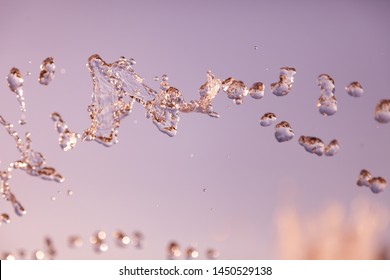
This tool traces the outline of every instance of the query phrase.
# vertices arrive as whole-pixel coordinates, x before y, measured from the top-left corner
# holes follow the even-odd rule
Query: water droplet
[[[66,74],[66,69],[65,68],[61,68],[60,71],[61,74]]]
[[[255,82],[251,87],[249,90],[249,93],[252,98],[256,99],[260,99],[264,97],[264,84],[260,82]]]
[[[46,59],[42,61],[42,63],[40,67],[40,72],[38,80],[40,84],[44,85],[48,85],[54,78],[55,72],[55,66],[54,59],[51,57],[47,57]]]
[[[68,239],[68,246],[71,248],[81,247],[83,245],[83,241],[81,237],[77,236],[70,236]]]
[[[259,48],[259,47],[255,45],[254,48],[254,50],[258,50]]]
[[[194,158],[194,154],[190,154],[190,158]]]
[[[207,192],[207,189],[205,188],[203,188],[203,192]]]
[[[56,199],[55,195],[54,197],[53,195],[51,198],[52,201],[55,201]]]
[[[138,120],[134,120],[134,124],[138,124]]]
[[[116,240],[116,244],[120,247],[126,247],[130,242],[130,237],[126,235],[126,234],[121,231],[115,231],[113,234],[114,239]]]
[[[33,62],[31,60],[27,62],[30,64]]]
[[[104,252],[108,250],[108,245],[104,242],[106,237],[106,233],[103,231],[99,231],[90,237],[90,242],[93,246],[94,250],[97,252]]]
[[[260,125],[264,127],[266,127],[272,125],[276,120],[277,119],[275,114],[270,112],[266,113],[260,118]]]
[[[72,196],[73,195],[73,191],[72,190],[68,190],[68,193],[67,191],[68,196]]]
[[[162,81],[164,82],[168,81],[169,77],[168,79],[168,75],[164,74],[162,76]]]
[[[33,255],[33,259],[38,260],[43,260],[45,257],[45,253],[43,251],[39,250],[35,251]]]
[[[5,213],[2,213],[0,216],[0,224],[3,223],[9,224],[11,221],[9,215]]]
[[[384,178],[380,177],[375,177],[371,179],[370,178],[369,185],[370,188],[373,193],[379,193],[383,191],[387,186],[387,182]]]
[[[339,145],[338,141],[335,139],[334,138],[325,148],[325,155],[328,156],[333,156],[337,154],[340,148]]]
[[[375,120],[380,123],[384,124],[385,123],[389,123],[390,121],[390,99],[384,100],[386,99],[382,99],[376,106],[375,111]]]
[[[329,116],[334,115],[337,111],[337,101],[334,95],[335,91],[335,84],[333,79],[330,75],[326,74],[322,74],[318,76],[317,81],[321,91],[321,95],[317,102],[317,107],[319,108],[319,112],[323,115],[325,116]]]
[[[176,259],[180,257],[181,253],[180,247],[179,247],[178,243],[177,243],[173,241],[174,242],[172,242],[168,244],[167,257],[169,259]]]
[[[80,137],[80,135],[76,133],[69,130],[67,124],[63,121],[61,117],[58,113],[54,112],[51,116],[52,119],[55,123],[55,127],[56,129],[59,134],[59,144],[62,150],[64,151],[68,151],[72,149],[76,146],[77,142]]]
[[[16,260],[16,257],[11,253],[7,252],[2,254],[4,255],[0,258],[3,260]]]
[[[275,137],[279,143],[291,140],[293,138],[294,134],[293,130],[291,128],[289,123],[285,121],[282,121],[275,126]]]
[[[131,57],[129,63],[130,61],[130,65],[135,65],[136,63],[136,61],[132,58]]]
[[[136,232],[133,232],[130,239],[131,241],[132,246],[136,247],[137,248],[141,249],[143,246],[144,235],[140,232],[138,231],[134,231]]]
[[[304,147],[307,152],[315,154],[318,156],[322,156],[324,154],[325,146],[324,142],[320,139],[316,137],[306,136],[300,136],[299,140],[298,140],[300,145]]]
[[[360,83],[356,81],[353,82],[351,82],[347,87],[346,85],[345,89],[350,96],[355,97],[360,97],[364,92],[364,91]]]
[[[226,79],[222,82],[222,87],[223,91],[227,94],[228,99],[233,99],[233,102],[238,105],[242,104],[243,100],[243,99],[248,93],[249,92],[243,81],[235,80],[235,79],[231,77]]]
[[[271,92],[275,95],[278,96],[284,96],[288,94],[291,90],[294,82],[294,76],[296,72],[295,68],[289,67],[281,67],[280,70],[279,81],[270,85]]]
[[[208,249],[207,249],[206,253],[207,259],[212,260],[218,259],[219,255],[219,252],[214,249],[210,249],[212,248]]]
[[[360,173],[358,178],[357,185],[360,187],[364,186],[369,187],[370,183],[369,183],[372,178],[372,176],[370,172],[365,169],[362,169]]]
[[[27,73],[26,71],[26,75],[29,76],[32,74],[32,73],[28,71]]]
[[[20,72],[19,69],[15,67],[11,69],[9,75],[8,73],[7,79],[8,85],[11,91],[13,91],[16,95],[18,103],[19,102],[20,109],[21,113],[26,111],[25,102],[23,91],[23,83],[24,81]]]
[[[155,76],[154,79],[154,81],[159,81],[159,77],[157,76]]]
[[[189,260],[198,258],[199,254],[199,253],[195,248],[191,247],[189,247],[186,251],[186,259],[190,259]]]

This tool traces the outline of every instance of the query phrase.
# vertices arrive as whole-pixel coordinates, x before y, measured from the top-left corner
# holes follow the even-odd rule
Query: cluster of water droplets
[[[16,253],[7,252],[3,252],[0,256],[0,259],[5,260],[17,260],[15,259],[25,260],[29,259],[34,260],[52,260],[56,257],[57,253],[57,251],[55,247],[51,238],[47,237],[44,240],[44,248],[42,249],[35,250],[28,254],[26,250],[20,250]]]
[[[5,128],[7,132],[15,141],[17,150],[20,154],[20,159],[17,160],[9,164],[9,167],[5,170],[0,171],[0,191],[3,198],[11,203],[17,215],[21,216],[27,213],[26,211],[20,202],[16,198],[15,194],[11,190],[9,182],[13,170],[18,169],[23,171],[32,176],[36,176],[46,180],[53,180],[61,183],[64,181],[64,177],[55,170],[55,168],[46,166],[45,158],[41,153],[34,151],[31,147],[30,133],[25,133],[25,140],[23,141],[19,136],[13,125],[9,123],[0,115],[0,124]]]
[[[183,252],[180,246],[176,241],[173,241],[168,244],[167,249],[167,259],[173,260],[177,260],[183,257],[188,260],[192,260],[197,259],[201,256],[199,252],[196,248],[195,246],[190,246],[186,248]],[[206,250],[206,258],[211,260],[213,259],[217,259],[219,256],[219,252],[214,249],[210,248]]]
[[[382,177],[372,177],[371,173],[367,170],[366,169],[362,169],[358,177],[357,185],[360,187],[364,186],[370,188],[373,193],[379,193],[383,191],[384,191],[387,186],[387,181]]]
[[[334,115],[337,111],[337,101],[334,94],[335,92],[335,83],[333,79],[330,75],[326,74],[322,74],[318,76],[317,81],[321,91],[321,95],[319,99],[318,98],[317,106],[319,110],[320,113],[325,116],[330,116]]]
[[[328,145],[325,145],[323,141],[319,138],[310,136],[300,136],[299,140],[298,141],[300,145],[304,147],[307,152],[315,154],[319,156],[325,155],[326,156],[334,156],[339,150],[339,145],[337,140],[335,139],[331,141]]]
[[[295,68],[289,67],[281,67],[280,70],[279,81],[271,84],[270,87],[272,93],[277,96],[284,96],[288,94],[291,90],[294,82],[294,76],[296,72]]]

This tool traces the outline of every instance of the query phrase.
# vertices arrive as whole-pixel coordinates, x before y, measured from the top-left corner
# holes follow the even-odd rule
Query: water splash
[[[219,252],[216,250],[212,248],[208,249],[207,248],[206,255],[207,259],[211,260],[215,260],[219,258]]]
[[[13,68],[11,69],[9,75],[8,73],[7,79],[8,85],[11,91],[13,91],[16,95],[18,103],[19,101],[20,110],[22,113],[21,118],[19,122],[20,125],[26,124],[25,116],[26,108],[25,100],[24,98],[23,85],[24,79],[23,81],[22,75],[18,68]]]
[[[384,100],[380,100],[375,109],[375,120],[380,123],[384,124],[385,123],[389,123],[390,121],[390,99],[382,99]]]
[[[275,95],[278,96],[284,96],[288,94],[291,90],[294,82],[294,76],[296,72],[295,68],[289,67],[281,67],[280,70],[279,81],[270,85],[271,92]]]
[[[265,113],[260,119],[260,122],[259,122],[261,126],[266,127],[272,125],[277,119],[275,114],[270,112],[267,112],[269,113]]]
[[[285,121],[282,121],[275,126],[275,137],[279,143],[288,141],[292,139],[294,135],[294,133],[289,123]]]
[[[44,85],[48,85],[54,78],[55,72],[55,66],[54,59],[51,57],[47,57],[46,59],[42,61],[42,63],[40,67],[40,71],[38,80],[40,84]]]
[[[46,166],[45,158],[41,153],[34,151],[31,147],[30,133],[25,133],[25,141],[22,140],[14,129],[12,124],[8,123],[0,114],[0,124],[5,128],[7,132],[15,141],[17,150],[20,154],[20,159],[12,162],[6,170],[0,172],[0,191],[3,198],[11,203],[17,215],[21,216],[26,214],[26,211],[22,205],[11,190],[9,185],[9,181],[11,178],[11,174],[13,170],[18,169],[23,171],[32,176],[36,176],[46,180],[53,180],[61,183],[64,181],[64,177],[60,174],[52,167]]]
[[[350,96],[355,97],[361,97],[364,92],[362,85],[359,82],[355,81],[353,82],[351,82],[347,87],[346,85],[345,89]]]
[[[370,188],[371,191],[376,194],[381,192],[385,190],[387,187],[387,181],[382,177],[372,177],[371,173],[367,170],[366,169],[362,169],[360,173],[358,178],[357,185],[360,187],[364,186]]]
[[[333,79],[330,75],[326,74],[322,74],[318,76],[317,81],[321,91],[321,95],[319,99],[318,98],[317,107],[319,108],[319,112],[323,115],[325,116],[329,116],[334,115],[337,111],[337,101],[334,95],[335,91],[335,84]]]

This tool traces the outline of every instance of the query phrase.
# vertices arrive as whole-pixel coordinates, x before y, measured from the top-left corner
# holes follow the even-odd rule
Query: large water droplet
[[[380,123],[386,123],[390,122],[390,99],[382,99],[384,100],[380,100],[380,102],[376,105],[375,112],[375,120]]]
[[[387,186],[387,182],[384,178],[380,177],[373,177],[369,182],[369,186],[372,192],[375,193],[379,193],[383,191]]]
[[[280,70],[279,81],[270,85],[271,92],[275,95],[278,96],[284,96],[288,94],[291,90],[294,82],[294,76],[296,72],[295,68],[289,67],[281,67]]]
[[[328,156],[333,156],[337,154],[340,148],[339,145],[338,141],[335,139],[334,138],[325,148],[325,155]]]
[[[275,114],[270,112],[266,113],[260,118],[260,125],[264,127],[266,127],[272,125],[276,120],[277,119]]]
[[[359,82],[355,81],[353,83],[352,81],[349,85],[345,87],[345,89],[350,96],[356,97],[360,97],[364,92],[362,85]]]
[[[315,154],[318,156],[322,156],[324,154],[325,146],[324,142],[320,139],[316,137],[306,136],[300,136],[299,140],[298,140],[300,145],[304,147],[307,152]]]
[[[40,72],[38,80],[40,84],[44,85],[48,85],[54,78],[55,72],[55,66],[54,59],[51,57],[47,57],[46,59],[42,61],[42,63],[40,67]]]
[[[264,97],[264,84],[261,82],[256,82],[250,87],[249,92],[250,96],[255,99],[260,99]]]
[[[275,126],[275,137],[279,143],[288,141],[292,139],[294,135],[294,133],[288,122],[284,121],[282,121]]]
[[[370,183],[369,183],[372,178],[372,177],[371,173],[367,170],[366,169],[362,169],[360,173],[358,178],[357,185],[360,187],[364,186],[369,187],[370,185]]]

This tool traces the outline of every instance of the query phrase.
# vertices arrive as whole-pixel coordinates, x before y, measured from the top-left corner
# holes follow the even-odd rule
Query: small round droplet
[[[135,65],[136,63],[136,61],[132,58],[131,57],[129,63],[130,61],[130,65]]]
[[[38,250],[34,252],[33,258],[36,260],[43,260],[45,256],[44,252],[40,250]]]
[[[212,260],[214,260],[218,258],[219,256],[219,252],[214,249],[211,248],[207,250],[206,253],[207,259]]]
[[[26,74],[28,76],[30,76],[32,73],[28,71]]]
[[[163,76],[162,74],[162,81],[164,82],[168,81],[169,78],[168,77],[165,73]]]
[[[376,105],[375,112],[375,120],[380,123],[384,124],[385,123],[389,123],[390,121],[390,99],[383,99]]]
[[[154,79],[154,81],[159,81],[159,77],[157,76],[155,76]]]
[[[186,258],[189,259],[194,259],[198,258],[199,254],[199,253],[195,248],[191,247],[189,247],[186,251]]]
[[[61,68],[60,72],[61,74],[65,74],[66,73],[66,69],[65,68]]]
[[[72,248],[81,247],[83,245],[83,241],[81,237],[77,236],[70,236],[68,239],[68,246]]]
[[[55,201],[56,199],[55,195],[54,197],[53,195],[51,198],[52,201]]]
[[[258,50],[259,48],[256,44],[254,47],[254,50]]]
[[[350,96],[355,97],[361,97],[364,92],[362,85],[359,82],[355,81],[353,82],[351,82],[347,87],[346,85],[345,89]]]
[[[203,188],[203,191],[204,193],[208,191],[207,190],[206,188]]]
[[[175,259],[179,257],[180,257],[181,253],[180,248],[178,244],[179,243],[174,242],[169,243],[168,246],[167,251],[168,259]]]
[[[74,195],[72,194],[75,193],[71,190],[68,190],[68,193],[67,191],[68,196]]]

